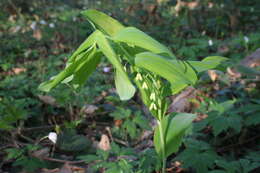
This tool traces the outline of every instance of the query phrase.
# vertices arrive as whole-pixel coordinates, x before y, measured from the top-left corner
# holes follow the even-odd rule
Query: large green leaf
[[[187,61],[192,67],[196,69],[197,72],[200,72],[215,68],[225,61],[228,60],[227,58],[218,56],[210,56],[205,58],[201,61]]]
[[[177,60],[171,60],[167,59],[162,56],[149,52],[145,52],[136,55],[135,62],[138,67],[141,67],[146,69],[152,72],[157,74],[166,79],[172,84],[173,84],[177,83],[178,85],[185,84],[193,84],[197,81],[197,77],[195,72],[186,62]]]
[[[48,92],[53,88],[55,87],[61,82],[69,77],[71,77],[71,79],[72,81],[74,76],[74,72],[78,72],[79,74],[79,71],[84,64],[88,63],[90,66],[90,70],[87,70],[86,68],[87,73],[89,73],[93,71],[93,67],[96,67],[96,63],[98,62],[94,61],[94,65],[89,63],[93,63],[93,60],[88,60],[88,58],[94,56],[93,59],[94,58],[98,58],[99,60],[99,57],[95,56],[96,51],[94,47],[92,48],[90,48],[86,51],[77,56],[76,60],[72,63],[69,63],[65,69],[57,75],[53,77],[48,81],[44,82],[45,83],[40,84],[39,89],[40,90],[47,92]],[[77,73],[75,74],[76,76],[77,74]],[[68,81],[69,83],[69,80]]]
[[[180,113],[175,116],[171,115],[164,117],[164,118],[161,122],[164,135],[165,145],[165,157],[167,157],[173,153],[177,152],[182,142],[182,139],[185,134],[192,124],[192,121],[196,118],[196,114]],[[161,135],[160,137],[159,127],[157,126],[155,130],[154,137],[154,142],[155,148],[160,157],[162,157],[162,146],[160,140]]]
[[[162,53],[166,53],[170,56],[174,57],[174,56],[169,49],[151,37],[145,33],[138,29],[134,27],[126,27],[113,36],[113,38],[115,41],[124,42],[128,44],[137,46],[158,54]]]
[[[100,49],[108,59],[113,65],[116,69],[115,79],[115,83],[117,91],[121,100],[127,100],[134,96],[135,91],[135,87],[132,84],[119,59],[119,58],[114,51],[109,42],[103,33],[99,32],[96,37],[97,43]]]
[[[175,82],[176,83],[172,83],[171,86],[171,95],[177,94],[178,93],[184,89],[189,85],[185,83],[181,83]]]
[[[73,63],[78,55],[80,54],[92,46],[95,42],[95,36],[96,32],[93,32],[77,49],[72,55],[69,59],[68,64]]]
[[[117,32],[124,28],[124,27],[121,23],[109,16],[103,13],[96,10],[90,9],[92,10],[87,10],[82,12],[83,16],[85,16],[91,23],[95,25],[96,28],[102,31],[111,36],[115,35]]]
[[[75,88],[84,84],[90,75],[97,67],[101,60],[102,54],[99,50],[98,52],[94,53],[93,54],[89,56],[89,58],[78,66],[75,71],[73,75],[73,79],[72,82]]]

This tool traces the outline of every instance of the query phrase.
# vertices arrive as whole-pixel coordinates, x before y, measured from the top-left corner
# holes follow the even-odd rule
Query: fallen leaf
[[[218,79],[218,75],[216,71],[217,70],[208,70],[208,74],[210,78],[213,82],[216,81],[217,77]]]
[[[257,49],[257,50],[243,59],[240,64],[248,67],[255,67],[260,66],[260,48]]]
[[[59,173],[59,170],[61,169],[57,168],[53,169],[42,168],[41,171],[41,173]]]
[[[241,73],[238,72],[233,69],[232,70],[229,66],[227,69],[228,76],[229,75],[232,77],[236,78],[240,78],[241,77]]]
[[[73,167],[71,168],[73,172],[74,173],[85,173],[86,171],[86,169],[84,168],[79,167],[75,166],[71,166]]]
[[[114,120],[114,122],[115,126],[119,127],[119,125],[120,127],[123,121],[121,120]]]
[[[20,31],[21,27],[22,26],[14,26],[10,28],[9,31],[11,33],[16,33]]]
[[[58,173],[73,173],[72,168],[72,166],[67,163],[65,163]]]
[[[218,52],[224,54],[229,52],[229,47],[227,45],[223,45],[219,47],[218,48]]]
[[[38,41],[42,39],[42,34],[40,29],[35,29],[33,32],[33,36],[37,41],[38,39]]]
[[[109,137],[107,135],[103,134],[102,134],[100,142],[98,144],[98,148],[102,150],[107,151],[111,149],[110,144]]]
[[[43,102],[46,104],[48,104],[54,106],[58,106],[57,102],[56,104],[56,99],[51,96],[45,95],[38,95],[38,98]]]
[[[12,70],[14,74],[19,74],[23,72],[26,72],[28,70],[24,68],[13,68]]]
[[[191,110],[192,106],[190,99],[196,98],[195,97],[196,90],[190,86],[183,91],[172,99],[172,102],[169,107],[168,111],[169,113],[176,112],[189,112]]]
[[[28,70],[25,68],[12,68],[11,70],[1,73],[4,75],[17,75],[23,72],[26,72]]]
[[[97,109],[98,111],[98,107],[94,105],[87,105],[83,106],[83,108],[81,110],[81,112],[84,112],[86,114],[93,114]]]
[[[50,148],[45,147],[45,148],[40,149],[32,152],[31,154],[33,157],[40,158],[48,157],[50,152]]]

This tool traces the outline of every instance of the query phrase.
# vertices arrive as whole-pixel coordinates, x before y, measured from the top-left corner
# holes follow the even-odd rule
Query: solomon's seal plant
[[[168,48],[140,30],[134,27],[126,27],[114,19],[101,12],[94,10],[87,10],[82,13],[92,25],[95,30],[79,47],[72,55],[69,59],[64,70],[46,82],[42,83],[39,87],[40,90],[48,92],[60,83],[67,83],[76,88],[84,84],[89,76],[96,68],[100,62],[102,57],[106,57],[113,66],[115,70],[115,86],[118,94],[121,100],[128,100],[134,96],[137,87],[140,92],[142,100],[149,109],[152,115],[156,118],[158,123],[154,133],[154,146],[162,162],[162,172],[165,173],[166,162],[166,158],[173,153],[177,152],[183,137],[191,126],[196,115],[187,113],[171,114],[167,113],[168,107],[167,96],[178,93],[186,87],[190,85],[194,85],[198,79],[197,74],[203,71],[214,68],[221,64],[226,58],[216,56],[208,57],[200,61],[184,61],[178,60],[172,52]]]

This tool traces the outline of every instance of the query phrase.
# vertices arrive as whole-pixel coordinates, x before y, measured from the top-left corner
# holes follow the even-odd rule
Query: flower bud
[[[140,73],[137,73],[136,78],[134,78],[138,81],[142,81],[142,77]]]
[[[142,86],[142,89],[148,89],[148,87],[145,81]]]

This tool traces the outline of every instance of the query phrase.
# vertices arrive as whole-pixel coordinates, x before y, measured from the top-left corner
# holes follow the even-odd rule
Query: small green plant
[[[178,93],[186,87],[190,85],[194,85],[198,79],[197,74],[203,71],[214,68],[221,64],[226,58],[216,56],[208,57],[200,61],[184,61],[178,60],[172,52],[166,47],[140,30],[134,27],[126,27],[114,19],[102,13],[95,10],[87,10],[82,13],[89,21],[93,26],[95,30],[80,46],[69,59],[65,69],[57,75],[53,77],[48,81],[43,83],[39,86],[40,90],[48,92],[60,83],[66,83],[75,88],[84,85],[88,77],[97,67],[102,57],[106,57],[115,68],[115,84],[117,92],[121,100],[128,100],[134,96],[136,89],[132,83],[133,81],[140,92],[143,103],[148,107],[151,113],[157,120],[158,125],[155,129],[154,136],[154,145],[162,164],[162,173],[165,172],[167,157],[173,153],[177,152],[182,142],[182,138],[189,130],[196,115],[187,113],[173,114],[167,114],[168,104],[167,96]]]
[[[38,146],[34,145],[26,145],[28,146],[19,149],[15,148],[6,149],[5,151],[7,152],[7,157],[4,159],[7,160],[13,159],[15,160],[12,165],[13,166],[21,166],[28,172],[35,172],[38,168],[46,166],[46,163],[43,161],[31,156],[31,153],[36,150],[39,149]]]
[[[114,112],[110,114],[115,120],[115,125],[118,121],[118,125],[116,125],[113,129],[112,127],[112,132],[119,136],[121,138],[128,141],[129,137],[131,138],[129,139],[135,139],[141,135],[142,130],[150,130],[150,127],[147,119],[142,115],[140,111],[134,112],[133,113],[130,109],[126,109],[119,107]]]
[[[82,160],[83,160],[90,165],[89,172],[97,171],[101,169],[106,169],[106,173],[122,172],[123,173],[149,173],[153,171],[154,169],[158,168],[160,164],[160,160],[158,158],[154,149],[148,149],[143,152],[136,152],[131,148],[127,148],[121,147],[114,143],[111,143],[111,150],[107,151],[99,150],[97,150],[95,155],[93,154],[85,155],[77,157]]]

